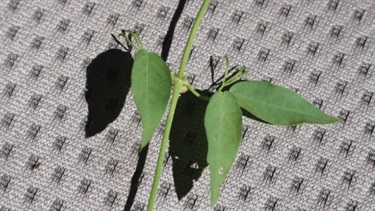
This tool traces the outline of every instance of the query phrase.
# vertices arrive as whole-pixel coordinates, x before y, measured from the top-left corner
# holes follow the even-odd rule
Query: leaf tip
[[[141,139],[140,147],[139,148],[139,152],[140,152],[148,145],[150,140],[149,139],[145,139],[143,136]]]
[[[219,196],[216,194],[211,193],[211,197],[210,206],[212,210],[215,206]]]
[[[331,124],[339,122],[341,119],[337,117],[329,115],[327,115],[326,122],[326,124]]]
[[[141,153],[144,148],[146,147],[141,145],[140,144],[138,151],[138,153]]]

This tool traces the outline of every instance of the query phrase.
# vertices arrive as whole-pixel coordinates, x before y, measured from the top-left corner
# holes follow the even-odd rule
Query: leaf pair
[[[155,53],[151,53],[143,49],[141,49],[136,53],[132,69],[131,82],[131,87],[133,92],[134,100],[141,117],[141,122],[143,130],[142,133],[140,151],[148,144],[152,137],[154,132],[158,125],[166,109],[171,92],[172,81],[170,71],[167,65],[161,57]]]
[[[259,81],[247,81],[240,82],[231,87],[229,91],[223,92],[219,91],[214,94],[210,100],[206,111],[204,120],[208,143],[208,150],[207,161],[210,165],[211,195],[211,207],[215,204],[219,197],[220,193],[220,188],[225,181],[227,175],[235,159],[241,138],[242,130],[242,121],[241,108],[249,112],[260,119],[273,124],[282,125],[293,125],[303,123],[308,123],[327,124],[337,122],[337,118],[326,114],[294,92],[288,89],[265,82]]]

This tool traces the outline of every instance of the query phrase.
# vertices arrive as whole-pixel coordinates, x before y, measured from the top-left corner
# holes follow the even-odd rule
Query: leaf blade
[[[242,136],[242,119],[241,110],[233,94],[229,92],[222,92],[218,91],[212,96],[207,107],[205,115],[204,122],[208,143],[208,148],[207,161],[210,166],[210,178],[211,206],[213,206],[218,200],[220,193],[220,188],[225,181],[227,175],[235,159]]]
[[[229,91],[234,94],[240,106],[257,117],[269,123],[280,125],[293,125],[303,123],[324,124],[328,124],[338,122],[337,118],[326,114],[315,106],[296,93],[286,88],[261,81],[246,81],[238,83],[231,87]]]
[[[154,53],[151,53],[142,49],[136,53],[132,69],[131,82],[131,87],[133,92],[134,100],[141,117],[142,130],[141,145],[141,150],[148,144],[166,109],[171,92],[171,85],[172,83],[170,71],[167,65],[161,57]]]

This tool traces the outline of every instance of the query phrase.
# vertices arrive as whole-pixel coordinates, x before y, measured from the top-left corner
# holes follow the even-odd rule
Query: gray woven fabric
[[[172,70],[177,69],[192,21],[202,1],[115,0],[111,1],[35,0],[1,0],[0,5],[0,122],[0,210],[145,210],[152,182],[163,126],[159,127],[147,151],[139,157],[137,152],[141,129],[129,85],[130,55],[112,38],[126,28],[140,31],[145,48],[163,54]],[[244,137],[235,163],[223,188],[216,210],[375,210],[375,107],[373,97],[375,89],[374,65],[375,57],[375,3],[371,0],[300,0],[281,1],[269,0],[236,0],[232,1],[213,1],[206,14],[196,38],[187,69],[196,89],[205,90],[223,73],[225,65],[223,56],[228,55],[232,66],[245,65],[249,71],[247,79],[264,80],[293,89],[326,112],[339,117],[343,121],[329,126],[307,125],[288,127],[267,125],[244,117]],[[186,94],[181,97],[172,132],[170,149],[165,164],[155,210],[209,210],[209,169],[205,160],[207,145],[202,123],[205,104]],[[168,41],[173,41],[168,52]]]

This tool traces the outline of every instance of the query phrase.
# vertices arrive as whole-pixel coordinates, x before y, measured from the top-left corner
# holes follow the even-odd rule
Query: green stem
[[[200,23],[210,2],[210,0],[204,0],[200,9],[196,17],[190,33],[189,36],[188,40],[185,47],[183,56],[181,60],[180,69],[179,67],[178,77],[182,79],[184,75],[184,71],[187,64],[192,47],[196,32],[197,32]]]
[[[184,52],[178,74],[178,78],[181,80],[176,80],[173,90],[173,94],[168,115],[162,142],[160,148],[157,164],[155,171],[154,179],[150,196],[147,209],[148,211],[152,211],[153,209],[156,197],[163,165],[166,150],[168,145],[168,141],[173,119],[177,104],[180,92],[183,86],[182,80],[184,77],[184,71],[189,58],[189,56],[192,46],[195,35],[199,27],[199,25],[209,4],[210,0],[204,0],[195,20],[187,42],[185,47]]]
[[[152,211],[154,206],[155,200],[157,195],[158,187],[162,171],[162,168],[166,151],[168,145],[168,141],[174,115],[177,104],[177,103],[179,96],[179,89],[180,91],[183,85],[181,81],[177,81],[174,85],[174,89],[169,111],[166,124],[164,133],[160,148],[158,159],[153,182],[151,193],[149,200],[147,209],[148,211]]]

